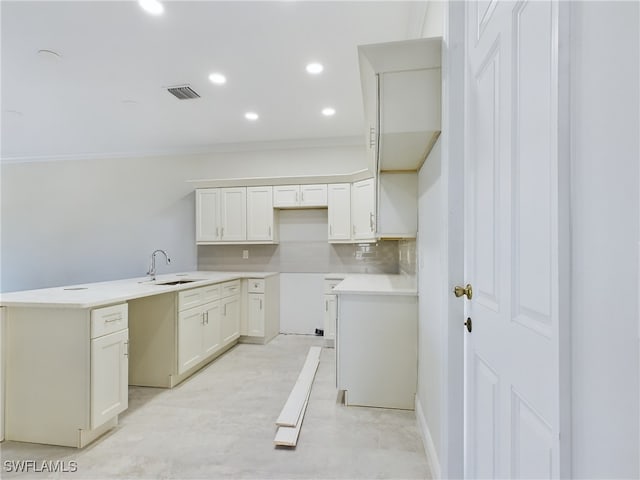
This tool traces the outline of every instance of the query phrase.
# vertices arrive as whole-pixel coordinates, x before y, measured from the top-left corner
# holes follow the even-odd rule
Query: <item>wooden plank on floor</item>
[[[309,396],[304,403],[299,420],[299,423],[294,427],[290,427],[282,426],[278,427],[274,440],[274,444],[278,446],[282,446],[295,447],[297,444],[304,416],[308,403]]]
[[[318,367],[321,347],[311,347],[308,354],[303,367],[293,388],[276,422],[277,426],[293,427],[297,426],[301,417],[302,412],[310,392],[314,377]]]

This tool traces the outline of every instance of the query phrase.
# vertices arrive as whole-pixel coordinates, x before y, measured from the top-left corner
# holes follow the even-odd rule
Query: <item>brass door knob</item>
[[[472,287],[469,283],[464,287],[460,286],[456,286],[454,289],[454,293],[456,297],[460,297],[464,295],[470,300],[471,298],[472,300],[472,293],[473,295]]]

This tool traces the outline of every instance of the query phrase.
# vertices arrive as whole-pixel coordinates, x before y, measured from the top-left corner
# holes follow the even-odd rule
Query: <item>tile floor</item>
[[[266,346],[240,344],[173,390],[137,387],[129,387],[129,409],[120,416],[120,425],[83,450],[15,442],[0,443],[2,462],[0,478],[145,479],[177,478],[182,479],[289,479],[318,479],[429,478],[429,469],[413,412],[372,408],[346,407],[338,402],[334,381],[335,353],[333,349],[323,349],[297,448],[274,447],[275,422],[302,367],[310,346],[323,344],[321,338],[310,336],[280,335]],[[22,474],[8,473],[6,464],[17,460],[54,461],[77,462],[77,471],[70,473],[38,473]]]

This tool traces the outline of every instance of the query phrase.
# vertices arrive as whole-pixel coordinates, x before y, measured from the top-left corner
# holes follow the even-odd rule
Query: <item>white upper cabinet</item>
[[[311,184],[309,185],[282,185],[273,187],[273,206],[276,208],[289,208],[312,207],[327,207],[327,184]]]
[[[375,180],[374,178],[357,182],[352,185],[351,196],[352,239],[358,241],[374,241],[376,236],[375,199]]]
[[[246,208],[246,187],[237,187],[233,188],[225,188],[221,189],[221,223],[221,241],[243,241],[247,239]]]
[[[383,173],[379,175],[377,230],[377,237],[382,238],[415,238],[417,233],[418,174],[414,172]]]
[[[432,148],[441,131],[441,55],[442,41],[440,37],[358,46],[359,62],[364,105],[367,122],[367,144],[374,168],[373,173],[388,171],[417,171]]]
[[[332,184],[328,185],[328,240],[332,243],[347,242],[351,240],[351,183],[341,183],[339,184]]]
[[[300,189],[300,185],[284,185],[282,186],[277,186],[273,187],[273,206],[276,208],[290,208],[299,206]]]
[[[253,241],[274,242],[276,239],[276,226],[275,224],[276,212],[273,205],[273,187],[269,186],[263,186],[259,187],[247,187],[247,241]]]
[[[246,187],[234,187],[232,188],[209,188],[196,190],[196,243],[206,243],[246,241],[247,232],[246,217]]]
[[[196,190],[196,242],[214,242],[220,240],[220,189],[215,188],[209,189],[200,189]]]
[[[301,185],[300,190],[300,206],[309,207],[327,207],[328,203],[327,192],[327,184],[319,184],[313,185]]]
[[[378,118],[378,78],[369,61],[364,55],[359,55],[359,61],[361,80],[361,86],[363,97],[363,101],[365,122],[366,167],[374,175],[378,170],[377,160],[378,136],[379,131]]]
[[[379,74],[380,129],[379,138],[379,171],[415,171],[421,166],[441,130],[441,68],[426,69],[397,72],[387,72]]]

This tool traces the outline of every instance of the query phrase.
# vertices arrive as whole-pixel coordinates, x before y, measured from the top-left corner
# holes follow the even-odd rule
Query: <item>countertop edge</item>
[[[280,272],[240,272],[218,271],[197,271],[193,272],[181,272],[159,275],[157,280],[168,281],[182,278],[186,276],[195,277],[199,275],[220,275],[220,278],[203,279],[182,285],[156,285],[157,289],[152,291],[134,292],[130,294],[119,294],[109,297],[106,293],[104,298],[94,301],[83,302],[45,301],[40,302],[36,300],[4,300],[2,296],[17,296],[23,294],[32,294],[39,291],[61,290],[83,286],[90,288],[108,287],[121,284],[126,285],[128,281],[133,286],[150,285],[150,281],[144,277],[138,277],[117,280],[47,288],[14,292],[0,293],[0,307],[13,308],[77,309],[89,309],[121,303],[141,298],[186,290],[240,279],[263,278],[279,275]]]

